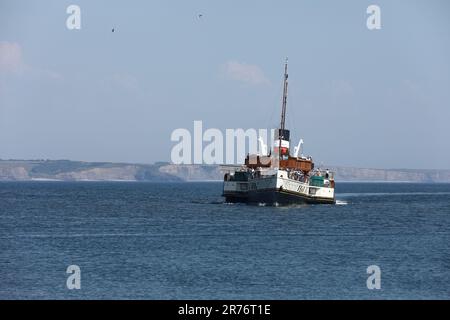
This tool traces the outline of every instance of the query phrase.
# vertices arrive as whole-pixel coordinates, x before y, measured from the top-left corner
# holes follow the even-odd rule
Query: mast
[[[286,57],[284,72],[283,94],[282,101],[282,107],[281,118],[280,129],[283,130],[285,129],[285,124],[286,108],[287,102],[288,82],[288,75],[287,71],[288,65],[288,60]]]
[[[288,79],[288,75],[287,70],[288,64],[288,60],[286,57],[284,72],[283,86],[282,107],[281,117],[280,128],[278,134],[279,138],[278,151],[278,160],[281,160],[281,150],[282,138],[284,139],[285,122],[286,110],[287,101]]]

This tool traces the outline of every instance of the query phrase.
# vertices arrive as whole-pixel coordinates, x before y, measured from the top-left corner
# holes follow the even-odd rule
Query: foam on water
[[[267,205],[266,203],[261,202],[257,204],[259,205],[257,206],[263,207]]]

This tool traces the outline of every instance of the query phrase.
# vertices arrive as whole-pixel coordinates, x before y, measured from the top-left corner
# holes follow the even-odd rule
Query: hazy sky
[[[288,123],[294,143],[301,137],[305,140],[304,150],[318,162],[339,165],[387,168],[450,168],[450,1],[364,1],[297,1],[224,1],[32,1],[0,0],[0,158],[63,159],[94,161],[152,162],[170,160],[170,150],[176,144],[170,141],[170,133],[177,128],[193,129],[193,120],[202,120],[205,128],[264,128],[276,126],[279,120],[284,57],[289,56],[289,74]],[[367,30],[367,7],[373,3],[381,7],[381,30]],[[81,30],[68,30],[66,9],[71,3],[81,7]]]

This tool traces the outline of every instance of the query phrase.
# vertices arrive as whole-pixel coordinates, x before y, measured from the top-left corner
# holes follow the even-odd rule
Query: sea
[[[123,182],[0,182],[0,299],[293,299],[450,299],[450,184],[378,183],[336,183],[337,205],[300,205],[281,207],[223,203],[221,182],[174,183]]]

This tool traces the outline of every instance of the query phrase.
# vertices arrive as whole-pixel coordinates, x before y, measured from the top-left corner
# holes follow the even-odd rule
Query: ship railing
[[[334,178],[334,172],[328,169],[321,169],[317,168],[319,169],[315,169],[311,172],[310,176],[320,176],[325,178],[326,179],[333,180]]]

